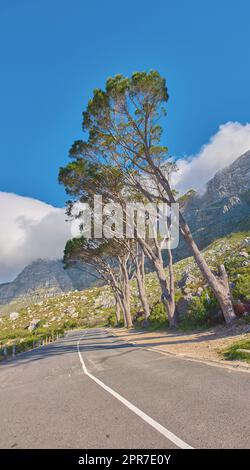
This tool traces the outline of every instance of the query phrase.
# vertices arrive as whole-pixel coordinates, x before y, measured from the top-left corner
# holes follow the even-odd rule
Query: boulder
[[[183,319],[186,315],[191,301],[192,300],[192,296],[191,298],[187,296],[182,298],[177,302],[176,308],[179,320]]]
[[[115,298],[112,296],[110,296],[106,293],[100,295],[95,299],[94,304],[94,306],[98,308],[109,308],[114,306],[115,304]]]
[[[186,294],[187,295],[192,293],[192,289],[187,287],[183,289],[184,294]]]
[[[241,316],[246,313],[250,313],[250,303],[246,303],[238,302],[234,304],[234,307],[235,313],[237,316]]]
[[[11,314],[10,312],[9,319],[13,321],[14,321],[19,317],[19,313],[17,312],[12,312]]]
[[[30,331],[32,331],[36,329],[37,328],[38,328],[40,322],[39,318],[37,321],[37,319],[33,319],[30,323],[28,329]]]
[[[241,257],[248,258],[248,256],[249,256],[247,252],[243,251],[242,251],[240,252],[239,253],[239,254]]]
[[[78,318],[79,314],[76,312],[72,314],[71,317],[74,318]]]
[[[190,274],[188,270],[187,270],[182,273],[182,276],[178,283],[178,287],[182,289],[188,284],[196,280],[194,276]]]
[[[203,287],[199,287],[196,294],[197,296],[201,297],[201,296],[203,292]]]
[[[243,246],[246,247],[250,246],[250,238],[247,238],[243,240]]]
[[[70,306],[64,310],[64,313],[70,314],[71,315],[75,313],[76,308],[74,306]]]
[[[249,265],[249,261],[248,260],[244,260],[242,263],[242,266],[248,266]]]

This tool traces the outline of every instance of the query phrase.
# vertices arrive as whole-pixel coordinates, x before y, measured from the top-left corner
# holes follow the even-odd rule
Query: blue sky
[[[68,150],[74,140],[81,137],[81,113],[91,95],[93,88],[103,86],[107,77],[116,73],[130,74],[137,70],[157,69],[166,77],[170,95],[166,125],[166,143],[173,155],[193,155],[217,132],[219,125],[230,121],[238,121],[243,124],[249,121],[250,99],[249,83],[250,67],[250,43],[249,30],[250,0],[203,0],[150,0],[105,1],[63,0],[0,0],[0,23],[1,65],[0,82],[1,96],[0,117],[1,139],[1,156],[0,191],[11,192],[34,198],[62,207],[66,198],[63,189],[57,183],[58,168],[67,162]]]

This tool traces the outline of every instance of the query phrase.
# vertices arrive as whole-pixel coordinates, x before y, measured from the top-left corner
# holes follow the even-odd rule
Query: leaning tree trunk
[[[133,326],[132,321],[131,313],[130,308],[130,303],[127,302],[126,293],[124,293],[124,295],[122,297],[122,307],[124,312],[125,320],[125,327],[129,328]]]
[[[126,327],[130,328],[131,327],[133,326],[131,313],[130,302],[131,296],[130,289],[129,276],[127,270],[127,258],[120,260],[121,275],[122,293],[123,293],[122,298],[122,303],[126,319]]]
[[[194,257],[199,268],[204,277],[207,281],[220,305],[223,315],[227,324],[231,323],[237,318],[234,311],[229,285],[228,278],[225,268],[222,264],[220,267],[220,278],[216,278],[216,277],[212,272],[200,251],[193,238],[190,230],[181,213],[180,216],[180,225],[182,233],[187,243],[191,249],[193,253]]]
[[[121,321],[120,320],[120,312],[121,310],[123,316],[124,326],[127,327],[127,319],[126,308],[124,304],[124,293],[122,287],[122,283],[120,282],[121,286],[119,286],[119,282],[116,279],[112,271],[109,272],[111,279],[110,283],[112,290],[113,290],[116,304],[116,310],[115,310],[117,322]],[[120,269],[121,271],[121,267],[120,265]]]
[[[150,315],[150,309],[149,305],[145,288],[144,284],[142,281],[141,272],[140,274],[140,269],[137,269],[136,272],[136,278],[140,300],[144,313],[145,318],[145,322],[147,322]]]
[[[167,318],[169,322],[170,327],[175,327],[177,324],[177,313],[175,308],[174,295],[173,270],[171,271],[172,275],[171,280],[171,292],[169,292],[166,274],[164,269],[162,257],[158,250],[158,256],[154,253],[153,253],[151,249],[143,239],[137,239],[140,245],[145,254],[148,258],[154,265],[159,282],[162,294],[161,296],[161,300],[165,308]],[[171,257],[170,262],[171,264],[172,259]]]
[[[180,212],[179,216],[180,228],[186,242],[192,251],[197,264],[202,274],[207,281],[220,305],[224,317],[227,324],[232,323],[237,318],[233,306],[227,275],[224,266],[220,266],[220,278],[217,278],[212,272],[201,253],[192,236],[190,229],[181,212]],[[160,168],[156,167],[149,158],[149,163],[154,172],[157,179],[160,184],[164,189],[169,199],[170,200],[163,200],[169,204],[176,203],[175,199],[168,181],[164,176]]]
[[[176,327],[177,325],[177,313],[175,307],[174,297],[171,294],[168,288],[167,280],[164,268],[161,265],[157,260],[154,264],[156,271],[157,276],[160,284],[162,295],[161,294],[161,299],[165,307],[170,328],[171,327]]]
[[[127,324],[127,318],[126,307],[124,303],[123,294],[124,293],[120,293],[118,296],[118,299],[121,312],[122,311],[124,325],[125,329],[128,325]]]
[[[175,302],[175,294],[174,275],[173,262],[172,251],[169,247],[168,249],[169,262],[168,266],[169,272],[169,287],[170,293],[169,300],[169,304],[171,315],[171,322],[170,326],[176,327],[178,323],[178,319]]]
[[[148,319],[150,315],[150,308],[145,287],[145,278],[144,265],[145,261],[144,252],[141,250],[139,250],[139,245],[137,242],[137,251],[135,260],[136,270],[136,278],[139,296],[140,300],[144,313],[145,321],[145,326],[148,322]],[[140,259],[139,261],[139,257],[140,255]]]

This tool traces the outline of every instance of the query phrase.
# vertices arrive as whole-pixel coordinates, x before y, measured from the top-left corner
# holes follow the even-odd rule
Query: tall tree
[[[170,185],[168,175],[165,171],[164,164],[169,162],[168,148],[162,145],[162,128],[160,124],[162,118],[166,115],[165,104],[168,100],[168,93],[165,80],[155,71],[148,72],[136,72],[129,78],[120,75],[107,79],[105,90],[96,89],[83,115],[83,129],[89,131],[89,138],[87,143],[77,141],[72,149],[72,155],[83,151],[93,161],[103,160],[112,164],[116,163],[131,187],[140,188],[147,197],[152,198],[153,194],[141,182],[141,174],[146,175],[149,179],[155,177],[162,190],[161,199],[168,204],[176,203],[175,197]],[[232,302],[227,275],[224,266],[220,266],[218,275],[213,273],[201,253],[182,214],[180,214],[180,228],[185,240],[191,249],[200,271],[210,286],[221,307],[226,322],[230,324],[236,317]]]

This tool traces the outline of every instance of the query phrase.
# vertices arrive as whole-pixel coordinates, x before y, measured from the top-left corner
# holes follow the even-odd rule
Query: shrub
[[[140,311],[139,311],[134,315],[133,320],[134,325],[138,327],[142,327],[143,326],[143,322],[145,322],[145,317],[144,312]]]
[[[218,305],[217,301],[210,291],[208,290],[203,291],[201,297],[195,296],[191,302],[186,315],[181,321],[180,326],[186,329],[190,329],[203,327],[209,324],[218,322]]]
[[[68,319],[64,321],[63,326],[64,329],[73,329],[78,327],[79,326],[79,322],[77,320],[73,319]]]
[[[122,315],[122,311],[121,314],[121,318],[119,322],[117,324],[115,312],[115,308],[113,307],[106,309],[106,312],[110,314],[107,317],[107,319],[105,325],[111,327],[116,327],[114,326],[120,327],[124,326],[123,318]]]
[[[243,273],[239,278],[235,280],[235,286],[232,291],[234,299],[239,299],[243,301],[246,300],[250,300],[250,272],[249,267],[247,271],[247,269],[243,271]]]
[[[164,306],[162,302],[158,302],[153,305],[149,318],[150,325],[155,328],[166,327],[169,325],[166,315],[166,312]]]
[[[248,360],[246,361],[250,362],[250,354],[243,352],[237,350],[241,349],[245,349],[250,351],[250,339],[246,340],[243,340],[233,344],[227,348],[221,351],[222,355],[228,360],[239,359]]]
[[[114,310],[109,314],[109,315],[107,319],[107,326],[113,327],[116,326],[116,318]]]

